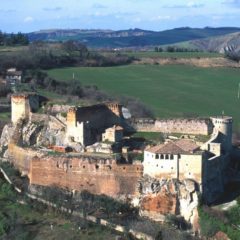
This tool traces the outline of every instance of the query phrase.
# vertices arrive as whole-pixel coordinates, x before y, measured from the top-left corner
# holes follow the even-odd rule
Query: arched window
[[[171,154],[170,157],[171,160],[175,159],[174,158],[173,154]]]
[[[166,154],[166,160],[169,160],[169,156],[170,155]]]
[[[164,159],[164,155],[162,153],[160,157],[162,159]]]

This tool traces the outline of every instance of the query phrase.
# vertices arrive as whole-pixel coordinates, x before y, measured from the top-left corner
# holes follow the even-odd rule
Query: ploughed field
[[[163,118],[176,117],[187,117],[221,115],[223,111],[227,115],[233,116],[235,121],[235,129],[239,129],[240,125],[240,99],[238,99],[238,87],[240,80],[240,69],[228,68],[200,68],[184,65],[167,65],[163,66],[157,65],[127,65],[129,66],[111,67],[90,67],[92,68],[85,67],[57,69],[49,70],[48,73],[50,76],[62,81],[68,81],[72,79],[74,72],[75,79],[80,81],[84,85],[97,85],[99,89],[115,95],[126,95],[138,98],[153,110],[157,117]]]

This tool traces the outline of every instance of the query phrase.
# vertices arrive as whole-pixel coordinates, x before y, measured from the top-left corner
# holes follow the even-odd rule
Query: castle
[[[87,107],[69,107],[66,119],[46,115],[42,128],[34,114],[38,107],[38,97],[34,94],[14,94],[12,98],[12,115],[13,131],[21,120],[28,122],[24,129],[31,129],[26,133],[22,132],[22,137],[25,133],[37,148],[40,142],[47,142],[50,136],[56,139],[58,135],[60,140],[54,142],[61,142],[64,147],[72,147],[75,153],[63,153],[59,156],[49,156],[48,151],[34,150],[29,147],[18,146],[17,141],[9,143],[8,153],[14,164],[29,176],[30,184],[46,186],[56,185],[65,188],[80,190],[86,189],[98,194],[102,193],[115,197],[122,195],[135,195],[137,183],[144,176],[149,176],[156,179],[175,179],[182,181],[189,179],[194,180],[208,203],[214,202],[223,193],[226,182],[225,172],[229,164],[232,147],[232,118],[223,116],[206,119],[146,120],[137,120],[129,127],[129,121],[125,119],[122,113],[122,106],[116,103],[99,104]],[[179,139],[175,141],[170,140],[160,145],[148,147],[144,150],[144,159],[142,163],[138,161],[132,162],[128,160],[128,151],[124,153],[125,146],[123,142],[124,134],[132,128],[141,131],[151,131],[172,133],[197,134],[209,135],[209,140],[201,145],[192,139]],[[86,147],[101,141],[109,142],[110,149],[113,143],[118,145],[117,150],[92,152],[88,152]],[[122,161],[125,154],[126,160]],[[78,148],[75,146],[83,146]]]

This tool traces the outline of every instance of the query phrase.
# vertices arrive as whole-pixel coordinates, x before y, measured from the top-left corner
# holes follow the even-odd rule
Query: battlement
[[[136,119],[132,124],[134,128],[138,131],[154,132],[173,133],[191,134],[196,135],[208,135],[212,133],[213,129],[213,125],[210,119],[204,119],[200,118],[192,119],[189,118],[185,119],[181,118],[177,118],[175,119],[162,119],[158,120],[150,119]]]

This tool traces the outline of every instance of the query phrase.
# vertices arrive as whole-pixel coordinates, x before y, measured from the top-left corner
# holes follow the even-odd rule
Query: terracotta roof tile
[[[194,143],[193,141],[189,140],[182,139],[175,142],[169,142],[165,144],[155,146],[145,150],[153,153],[162,154],[181,154],[193,152],[199,149],[199,146]]]
[[[173,142],[169,142],[169,143],[161,145],[156,146],[147,150],[148,151],[153,153],[164,154],[182,154],[187,152],[185,151],[179,147],[174,143]]]
[[[199,147],[194,141],[187,139],[179,139],[181,140],[177,140],[175,143],[176,145],[182,149],[187,152],[193,152],[199,149]]]

